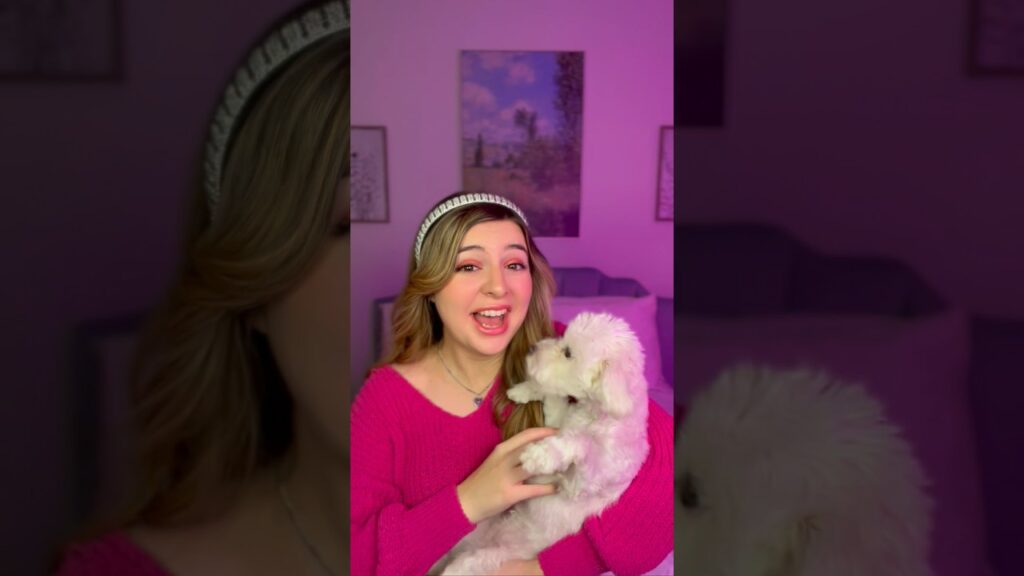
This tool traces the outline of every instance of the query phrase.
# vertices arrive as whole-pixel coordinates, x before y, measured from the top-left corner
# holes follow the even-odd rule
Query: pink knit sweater
[[[391,367],[373,370],[353,404],[351,420],[351,468],[352,576],[397,575],[421,576],[473,528],[457,499],[456,486],[478,467],[502,438],[493,418],[492,398],[496,385],[477,411],[463,418],[445,412],[425,398]],[[648,429],[651,452],[636,478],[619,500],[599,516],[588,519],[579,533],[563,539],[538,555],[545,576],[586,576],[611,571],[620,576],[644,573],[654,568],[671,551],[673,543],[673,459],[671,418],[658,406],[651,402]]]
[[[85,543],[72,545],[65,554],[57,576],[170,576],[151,556],[136,545],[121,532],[112,532],[98,539]]]

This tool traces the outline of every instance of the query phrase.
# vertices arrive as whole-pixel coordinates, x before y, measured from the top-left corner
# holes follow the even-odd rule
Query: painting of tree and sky
[[[583,88],[583,52],[462,51],[461,56],[461,133],[463,189],[472,192],[489,192],[506,196],[522,208],[536,236],[579,236],[579,223]]]

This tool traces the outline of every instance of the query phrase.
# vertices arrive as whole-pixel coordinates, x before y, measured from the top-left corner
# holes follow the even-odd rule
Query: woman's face
[[[444,327],[444,337],[446,341],[476,355],[488,357],[502,354],[524,320],[532,297],[532,280],[525,238],[519,226],[513,220],[498,220],[477,224],[470,229],[462,240],[456,259],[454,274],[447,283],[433,298]]]
[[[349,396],[349,235],[341,231],[342,215],[341,198],[348,198],[339,190],[331,233],[312,269],[286,296],[269,306],[265,315],[265,329],[279,367],[295,401],[297,425],[311,428],[314,434],[326,440],[329,448],[343,455],[348,445],[348,428],[340,414],[346,414]],[[349,186],[346,179],[341,186]]]

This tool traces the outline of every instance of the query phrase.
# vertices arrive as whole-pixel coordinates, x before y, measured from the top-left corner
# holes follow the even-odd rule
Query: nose
[[[504,277],[503,270],[499,267],[491,270],[487,278],[487,282],[484,288],[484,292],[495,297],[503,297],[506,293],[505,279]]]

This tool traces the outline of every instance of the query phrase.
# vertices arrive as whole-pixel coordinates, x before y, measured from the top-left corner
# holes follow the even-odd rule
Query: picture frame
[[[120,80],[122,72],[121,37],[121,16],[119,0],[79,0],[75,2],[59,2],[55,0],[0,0],[0,81],[110,82]]]
[[[659,131],[659,137],[656,197],[656,209],[655,220],[660,221],[674,221],[674,126],[662,126]]]
[[[494,193],[507,197],[522,208],[536,237],[579,237],[580,224],[585,56],[583,51],[460,50],[460,146],[462,189],[468,192]]]
[[[351,126],[350,138],[351,146],[350,156],[351,162],[350,194],[351,200],[351,222],[385,223],[389,222],[389,198],[388,183],[387,138],[386,128],[382,126]]]
[[[676,85],[675,100],[682,103],[673,122],[685,128],[705,128],[718,129],[726,127],[727,67],[727,50],[730,16],[730,0],[677,0],[675,12],[674,59]]]
[[[968,36],[969,42],[967,61],[967,70],[970,75],[1024,75],[1024,0],[971,0]]]

